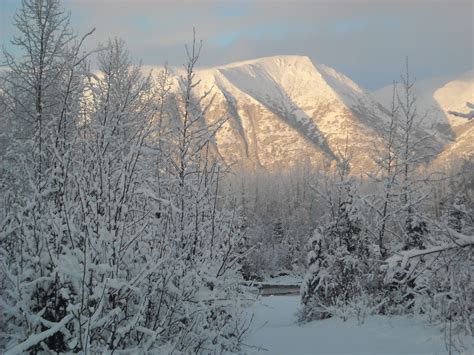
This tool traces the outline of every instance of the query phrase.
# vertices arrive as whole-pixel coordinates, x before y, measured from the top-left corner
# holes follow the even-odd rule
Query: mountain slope
[[[423,118],[422,124],[427,131],[436,136],[445,143],[442,150],[435,159],[434,164],[440,164],[450,160],[460,158],[468,158],[474,154],[474,121],[457,117],[448,113],[450,111],[463,112],[467,112],[466,102],[474,103],[474,69],[459,76],[453,80],[446,78],[436,78],[429,80],[425,80],[415,84],[415,90],[417,101],[417,109],[419,116]],[[385,87],[373,93],[374,97],[383,104],[388,106],[390,104],[392,87]]]
[[[285,169],[301,163],[318,164],[324,161],[335,161],[348,142],[351,157],[351,173],[361,173],[375,169],[376,164],[374,158],[384,149],[379,138],[389,122],[388,108],[392,97],[392,88],[388,87],[373,93],[367,93],[349,78],[325,65],[312,63],[307,56],[274,56],[197,70],[195,79],[200,81],[193,94],[197,98],[210,91],[204,103],[208,108],[206,119],[208,123],[225,116],[227,121],[217,133],[214,140],[216,150],[229,166],[274,170]],[[423,119],[422,126],[414,131],[415,140],[431,135],[430,143],[432,151],[438,156],[447,148],[454,154],[470,148],[468,135],[460,135],[470,123],[446,113],[450,110],[463,111],[464,102],[472,99],[472,81],[469,73],[455,81],[437,80],[421,82],[417,85],[418,111]],[[442,156],[452,156],[447,153]]]
[[[320,162],[324,159],[334,160],[343,149],[347,138],[353,155],[352,166],[354,172],[365,171],[375,165],[369,153],[378,145],[376,129],[385,113],[381,113],[379,106],[360,88],[348,78],[324,65],[314,65],[307,57],[293,56],[278,56],[231,64],[198,71],[197,76],[201,81],[201,94],[206,89],[213,87],[214,100],[208,115],[210,120],[225,115],[229,116],[229,121],[217,135],[217,146],[221,154],[229,164],[239,164],[246,160],[270,170],[284,168],[305,160],[313,163]]]
[[[474,101],[474,69],[454,78],[437,78],[416,82],[414,87],[417,103],[417,110],[420,117],[423,117],[422,125],[428,130],[440,135],[444,138],[449,140],[453,140],[461,127],[465,124],[467,120],[448,114],[448,111],[458,111],[462,112],[466,110],[465,103]],[[388,108],[392,98],[392,86],[387,86],[372,93],[375,99]],[[399,85],[398,90],[401,89]]]

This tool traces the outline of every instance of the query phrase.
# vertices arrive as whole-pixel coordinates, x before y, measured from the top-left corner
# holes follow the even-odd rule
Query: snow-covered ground
[[[247,348],[244,353],[253,354],[291,355],[310,354],[447,354],[442,334],[436,327],[432,327],[408,317],[393,317],[369,316],[362,325],[358,325],[357,320],[349,320],[345,322],[339,319],[332,319],[317,321],[303,325],[297,325],[295,314],[299,306],[299,296],[272,296],[262,298],[255,308],[255,318],[246,344],[262,348]]]
[[[290,275],[286,275],[284,276],[273,277],[268,277],[264,279],[262,283],[264,284],[271,285],[300,285],[304,279],[301,277]]]

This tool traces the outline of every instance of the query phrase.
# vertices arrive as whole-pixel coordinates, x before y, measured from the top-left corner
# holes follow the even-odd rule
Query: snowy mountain
[[[391,88],[385,88],[374,93],[367,93],[348,77],[325,65],[312,63],[307,56],[274,56],[198,70],[195,78],[201,81],[197,88],[196,97],[211,89],[208,99],[209,108],[206,119],[209,123],[220,117],[228,117],[228,121],[217,133],[215,141],[217,150],[228,164],[253,168],[260,167],[268,170],[283,169],[304,162],[316,163],[325,160],[334,160],[344,148],[347,140],[352,158],[352,173],[364,172],[375,167],[374,158],[383,147],[378,137],[389,120],[387,108],[392,96]],[[454,143],[458,134],[468,122],[447,114],[449,110],[463,110],[464,103],[472,99],[472,81],[468,74],[454,81],[440,80],[419,83],[418,88],[419,113],[425,116],[422,129],[416,131],[414,136],[421,137],[433,134],[432,144],[436,154],[441,154],[446,147]]]
[[[464,127],[462,132],[456,137],[455,141],[447,145],[443,151],[437,156],[433,163],[439,166],[446,166],[446,163],[452,161],[462,158],[465,159],[473,159],[474,155],[474,122],[472,121],[462,126]]]
[[[449,114],[448,111],[457,111],[462,112],[466,110],[465,103],[474,101],[474,70],[471,70],[454,79],[450,78],[437,78],[416,82],[414,87],[417,103],[417,110],[420,116],[424,118],[422,123],[425,128],[449,138],[454,138],[459,131],[459,128],[467,123],[465,119],[459,118]],[[371,93],[377,101],[388,107],[392,98],[392,87],[391,85]]]
[[[463,118],[457,117],[448,113],[449,111],[462,112],[468,112],[469,110],[466,106],[466,102],[474,103],[474,70],[471,70],[454,79],[444,78],[436,78],[415,83],[415,93],[417,101],[417,110],[419,115],[422,119],[422,126],[430,133],[435,134],[443,143],[443,149],[438,155],[435,160],[436,163],[443,163],[449,160],[464,157],[468,157],[474,155],[474,121]],[[392,98],[392,87],[388,86],[373,93],[374,98],[387,107],[389,106]]]
[[[305,160],[313,163],[320,162],[324,159],[334,160],[339,152],[343,150],[347,139],[353,156],[353,171],[362,171],[374,166],[370,152],[379,144],[375,138],[376,132],[386,114],[357,84],[333,69],[323,65],[313,65],[309,58],[298,56],[276,56],[231,64],[198,71],[197,76],[201,81],[201,93],[213,86],[213,101],[208,114],[209,121],[227,115],[230,119],[217,134],[216,141],[219,152],[230,165],[241,164],[248,166],[259,166],[270,170],[287,167]]]

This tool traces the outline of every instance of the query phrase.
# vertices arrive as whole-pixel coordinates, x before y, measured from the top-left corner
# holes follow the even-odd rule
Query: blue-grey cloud
[[[64,0],[64,6],[72,13],[72,25],[81,33],[93,27],[98,28],[88,46],[92,47],[112,36],[119,36],[126,40],[134,57],[149,65],[160,65],[167,61],[170,65],[181,65],[185,59],[184,44],[190,41],[193,27],[197,28],[198,36],[204,40],[204,48],[200,61],[201,66],[209,66],[258,57],[282,54],[308,55],[314,62],[333,66],[367,88],[372,89],[385,85],[398,78],[403,66],[405,56],[409,56],[413,73],[420,79],[433,76],[454,75],[473,68],[473,2],[469,0],[264,0],[244,1],[226,0],[186,0],[182,1],[158,0]],[[20,0],[0,0],[0,42],[7,46],[7,39],[13,34],[12,15]]]

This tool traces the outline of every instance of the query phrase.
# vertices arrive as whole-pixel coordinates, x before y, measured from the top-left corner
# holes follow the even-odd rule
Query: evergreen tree
[[[369,242],[362,230],[362,221],[352,178],[348,176],[346,166],[347,160],[343,159],[343,163],[338,167],[340,181],[337,185],[338,197],[338,205],[333,210],[330,221],[316,232],[310,240],[307,262],[308,267],[301,291],[302,307],[299,318],[304,321],[332,317],[334,308],[343,305],[348,305],[363,293],[367,286],[370,259]]]

